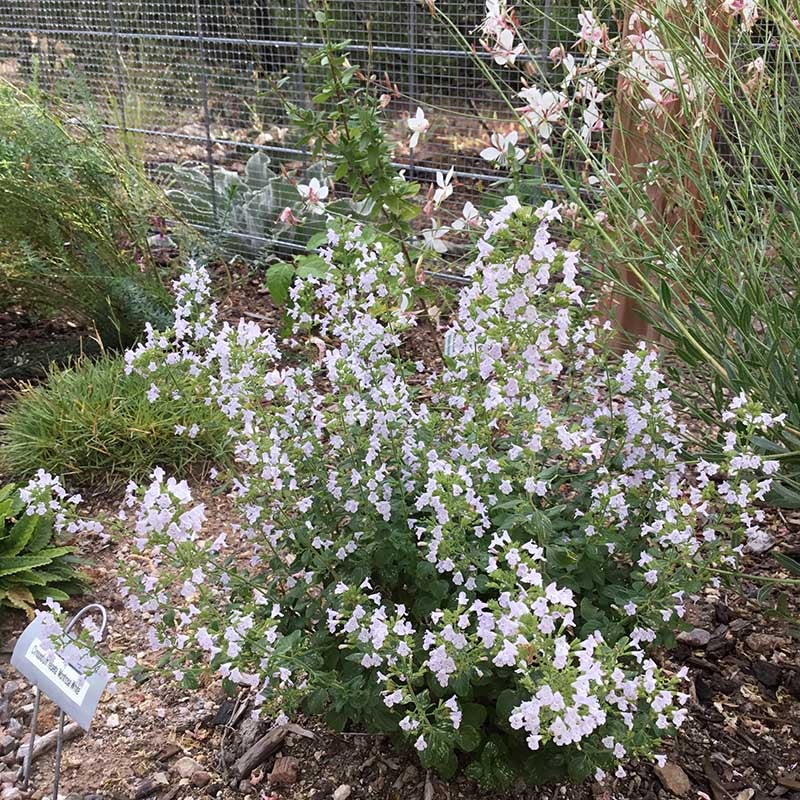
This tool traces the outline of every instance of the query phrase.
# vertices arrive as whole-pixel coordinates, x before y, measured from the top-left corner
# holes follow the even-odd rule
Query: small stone
[[[774,546],[776,542],[775,536],[766,531],[759,531],[758,533],[749,537],[745,547],[746,550],[755,554],[762,554],[766,552]]]
[[[6,732],[10,735],[19,740],[25,735],[25,727],[15,717],[11,717],[6,724]]]
[[[745,641],[748,648],[753,651],[763,655],[770,655],[785,642],[782,638],[771,634],[763,633],[753,633],[746,637]]]
[[[0,754],[5,755],[15,749],[17,742],[17,738],[6,733],[0,736]]]
[[[781,682],[782,673],[780,668],[770,662],[758,660],[752,663],[751,667],[753,674],[759,682],[768,688],[773,689],[778,687]]]
[[[224,789],[224,784],[220,782],[215,782],[209,784],[206,788],[206,794],[210,796],[215,796],[216,794]]]
[[[5,683],[2,693],[3,697],[10,697],[17,693],[22,687],[21,681],[16,681],[12,680]]]
[[[105,723],[106,728],[116,728],[120,727],[121,722],[119,717],[117,713],[112,713],[106,718]]]
[[[685,797],[691,790],[691,784],[688,777],[682,768],[678,765],[667,762],[663,767],[655,766],[654,771],[662,785],[666,790],[679,797]]]
[[[163,772],[159,772],[139,783],[134,792],[134,800],[140,800],[160,792],[162,788],[169,785],[169,780],[167,774]]]
[[[201,765],[191,757],[185,756],[175,762],[174,769],[181,778],[189,778],[196,772],[202,769]]]
[[[347,800],[352,793],[352,789],[350,785],[346,784],[342,784],[333,792],[333,800]]]
[[[23,794],[21,790],[15,787],[11,786],[3,790],[2,794],[0,796],[3,800],[23,800]]]
[[[796,670],[791,670],[785,680],[785,687],[794,698],[800,700],[800,671]]]
[[[203,770],[197,770],[192,775],[190,781],[192,786],[199,788],[207,786],[211,780],[211,775],[207,772]]]
[[[711,639],[711,634],[707,631],[701,628],[695,628],[689,631],[684,631],[678,634],[677,639],[681,643],[686,644],[692,647],[705,647]]]
[[[298,779],[297,769],[299,764],[298,759],[290,756],[277,758],[268,778],[268,782],[272,784],[277,784],[290,785],[296,783]]]
[[[84,800],[83,796],[77,793],[71,793],[66,796],[65,800]]]
[[[239,782],[238,787],[239,792],[245,794],[249,793],[252,788],[251,782],[245,779]]]

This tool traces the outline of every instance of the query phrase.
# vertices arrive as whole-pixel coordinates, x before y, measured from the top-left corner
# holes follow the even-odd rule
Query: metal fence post
[[[305,10],[303,4],[303,0],[295,0],[295,24],[297,39],[297,78],[295,82],[297,99],[297,103],[299,107],[303,107],[308,106],[305,87],[304,58],[303,51],[303,13]],[[302,150],[302,162],[305,169],[308,165],[308,152],[304,143],[301,148]]]
[[[124,149],[129,161],[131,156],[126,115],[126,99],[123,80],[121,45],[118,28],[114,11],[114,0],[107,0],[108,17],[113,39],[115,76],[116,82],[117,101],[119,106],[119,120],[122,132]]]
[[[40,5],[39,0],[31,0],[31,7],[33,20],[36,33],[36,43],[38,63],[38,76],[41,88],[46,99],[49,99],[49,88],[47,76],[47,66],[42,41],[43,35],[40,14]]]
[[[201,99],[203,107],[203,112],[209,185],[211,191],[213,223],[215,228],[219,228],[218,208],[213,159],[213,142],[211,134],[211,125],[209,105],[207,63],[203,30],[203,21],[200,0],[195,0],[196,33],[199,62],[201,91]]]
[[[417,91],[416,79],[417,75],[416,43],[417,27],[417,0],[409,0],[409,18],[408,67],[409,71],[408,82],[409,106],[409,114],[413,114],[413,107]],[[409,153],[409,159],[408,174],[410,179],[413,180],[415,175],[415,157],[414,148],[410,148]]]
[[[548,62],[549,48],[548,48],[551,25],[551,0],[544,0],[543,9],[543,17],[541,38],[542,42],[541,50],[542,62],[544,65],[543,70],[548,69]]]

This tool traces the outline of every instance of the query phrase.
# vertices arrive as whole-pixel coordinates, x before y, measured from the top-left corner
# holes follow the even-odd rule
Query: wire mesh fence
[[[306,58],[322,46],[308,0],[6,0],[0,7],[0,77],[22,84],[34,83],[48,96],[113,131],[125,131],[127,143],[135,140],[149,169],[171,187],[183,214],[199,229],[222,237],[226,246],[253,257],[271,247],[297,248],[303,245],[275,223],[286,193],[297,197],[293,182],[280,177],[310,167],[275,90],[277,80],[293,102],[306,105],[314,92],[316,77]],[[393,98],[386,115],[387,132],[395,142],[395,161],[424,183],[433,180],[437,171],[455,167],[455,176],[480,191],[497,177],[479,156],[492,131],[514,122],[474,59],[496,70],[490,54],[461,48],[451,32],[430,14],[424,0],[335,0],[331,4],[334,39],[349,41],[348,50],[366,73],[385,83]],[[527,58],[544,66],[549,48],[561,39],[576,11],[567,3],[554,9],[551,0],[542,0],[541,15],[526,21],[528,37],[539,45]],[[437,5],[472,42],[485,10],[484,0],[438,0]],[[433,123],[423,145],[409,150],[407,120],[419,104]],[[260,190],[269,182],[270,197]]]

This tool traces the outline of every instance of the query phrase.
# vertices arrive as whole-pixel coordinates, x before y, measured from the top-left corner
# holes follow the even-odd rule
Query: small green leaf
[[[462,724],[458,730],[457,741],[457,745],[463,752],[471,752],[477,749],[481,741],[481,734],[477,729],[469,725]]]
[[[286,305],[289,299],[289,292],[295,273],[293,266],[285,262],[279,262],[271,266],[267,271],[265,277],[265,283],[272,299],[277,305]]]

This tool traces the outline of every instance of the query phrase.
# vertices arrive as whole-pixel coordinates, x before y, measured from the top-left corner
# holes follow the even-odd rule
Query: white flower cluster
[[[443,365],[408,357],[405,335],[415,322],[411,312],[387,303],[401,264],[360,228],[332,232],[322,254],[333,269],[346,257],[349,272],[343,288],[310,279],[292,292],[315,291],[318,311],[296,311],[296,322],[316,330],[317,360],[309,363],[250,324],[214,325],[204,273],[196,265],[182,283],[176,331],[152,335],[128,357],[129,368],[148,375],[161,392],[185,385],[229,415],[238,464],[230,485],[240,514],[235,529],[205,534],[203,506],[191,507],[187,485],[156,473],[149,489],[129,491],[128,505],[135,509],[136,544],[153,572],[130,571],[125,582],[131,604],[151,620],[151,645],[169,651],[176,677],[187,679],[204,664],[228,680],[253,689],[260,703],[321,692],[361,720],[389,718],[434,767],[456,747],[466,748],[484,723],[474,708],[499,703],[503,691],[512,696],[497,724],[533,751],[579,747],[604,770],[629,757],[650,753],[659,736],[682,724],[686,697],[652,659],[647,647],[682,617],[685,598],[712,577],[713,567],[732,555],[727,545],[730,524],[757,536],[759,519],[751,504],[768,489],[772,467],[732,440],[721,464],[685,462],[682,431],[653,354],[643,347],[615,361],[603,344],[607,327],[590,318],[578,280],[579,254],[558,246],[548,230],[558,208],[531,210],[512,197],[488,218],[451,326]],[[731,410],[757,423],[773,422],[742,401]],[[716,470],[728,480],[709,480]]]

